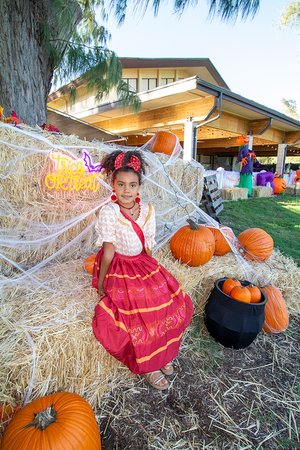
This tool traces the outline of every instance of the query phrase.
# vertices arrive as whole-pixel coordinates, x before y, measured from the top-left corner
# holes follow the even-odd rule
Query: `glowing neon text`
[[[97,178],[102,175],[98,173],[85,173],[86,167],[85,162],[79,158],[75,160],[58,152],[51,152],[50,157],[55,164],[56,173],[50,173],[45,176],[45,183],[46,187],[51,190],[78,191],[86,189],[94,192],[98,191],[100,184]]]

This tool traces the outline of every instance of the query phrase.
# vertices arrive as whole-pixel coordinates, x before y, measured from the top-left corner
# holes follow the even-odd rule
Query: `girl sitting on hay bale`
[[[150,385],[159,390],[166,390],[170,386],[164,375],[171,375],[174,371],[171,361],[177,356],[183,332],[190,322],[193,312],[193,307],[190,297],[182,291],[177,280],[150,255],[155,241],[155,214],[152,204],[141,204],[138,192],[141,184],[142,173],[145,173],[145,163],[140,151],[115,151],[103,159],[102,164],[107,174],[111,176],[113,191],[110,202],[102,207],[96,226],[98,237],[97,244],[102,246],[96,257],[93,276],[93,287],[97,288],[101,299],[95,309],[95,315],[93,319],[93,330],[96,337],[109,353],[124,364],[135,374],[143,374]]]

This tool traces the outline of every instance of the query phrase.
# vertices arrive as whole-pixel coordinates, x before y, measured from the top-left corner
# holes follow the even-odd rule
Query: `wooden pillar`
[[[184,128],[184,146],[183,159],[189,161],[194,158],[195,154],[195,124],[192,117],[190,117],[185,121]]]
[[[249,140],[248,145],[249,150],[251,150],[252,152],[253,146],[253,135],[248,135]]]
[[[277,159],[276,167],[276,171],[279,175],[283,175],[285,166],[286,151],[287,145],[285,144],[278,144]]]

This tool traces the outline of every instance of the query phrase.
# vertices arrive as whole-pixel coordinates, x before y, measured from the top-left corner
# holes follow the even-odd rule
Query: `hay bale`
[[[253,186],[252,193],[253,197],[259,197],[261,198],[266,197],[270,197],[273,195],[273,191],[271,187],[265,186],[255,186],[254,188]]]
[[[94,307],[98,300],[96,291],[90,287],[91,277],[85,273],[83,268],[84,256],[81,259],[54,265],[39,271],[37,275],[39,284],[27,281],[15,286],[7,286],[2,292],[0,339],[1,343],[0,362],[2,369],[0,379],[0,398],[12,404],[22,404],[25,400],[30,400],[57,390],[65,390],[78,393],[86,398],[94,408],[98,407],[102,395],[124,379],[134,377],[129,370],[110,356],[95,339],[92,332],[91,323]],[[168,245],[156,254],[157,259],[179,280],[183,289],[191,295],[195,308],[195,314],[202,314],[207,299],[216,279],[226,276],[247,279],[243,266],[238,262],[233,254],[228,254],[222,257],[213,257],[205,266],[193,267],[183,265],[172,257]],[[286,300],[289,311],[295,314],[300,314],[300,272],[294,261],[275,251],[268,261],[268,265],[251,262],[249,266],[266,277],[271,276],[272,281],[282,292]]]
[[[225,188],[221,189],[221,195],[224,200],[237,201],[235,200],[243,199],[247,199],[248,197],[248,189],[246,188],[241,188],[235,187],[233,188]]]
[[[293,195],[300,195],[300,189],[296,189],[295,185],[294,187],[289,186],[285,188],[284,194]]]

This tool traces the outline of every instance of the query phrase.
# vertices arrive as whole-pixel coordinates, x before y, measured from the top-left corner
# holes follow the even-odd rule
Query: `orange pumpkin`
[[[84,266],[85,270],[90,274],[93,274],[93,270],[96,256],[96,254],[94,254],[89,256],[85,259]]]
[[[261,293],[260,289],[256,286],[252,284],[246,286],[250,293],[251,297],[251,303],[259,303],[261,299]]]
[[[286,188],[286,182],[283,178],[279,177],[275,177],[273,181],[274,185],[274,194],[280,194],[284,192]]]
[[[154,135],[153,140],[151,147],[151,151],[153,152],[164,153],[168,155],[171,155],[176,145],[177,140],[177,136],[174,134],[170,132],[163,131],[159,131]]]
[[[213,234],[215,239],[215,250],[214,255],[218,256],[222,256],[226,254],[231,251],[231,249],[227,241],[224,236],[220,230],[220,229],[212,227],[209,227],[209,228]],[[226,231],[226,235],[228,235],[234,238],[234,234],[231,228],[223,226],[220,227],[225,231]]]
[[[237,239],[238,239],[240,246],[240,252],[246,259],[251,260],[264,261],[270,257],[272,253],[274,247],[274,243],[272,237],[262,229],[258,228],[249,228],[238,235]]]
[[[93,412],[87,401],[77,394],[61,392],[39,398],[30,403],[16,413],[5,430],[1,444],[1,450],[11,450],[13,449],[24,450],[57,449],[72,450],[101,450],[101,444],[98,426]]]
[[[285,331],[289,324],[289,317],[285,301],[279,289],[273,286],[269,285],[261,289],[267,297],[267,301],[265,305],[265,320],[263,325],[263,329],[267,332],[272,333],[279,333]]]
[[[170,248],[174,257],[182,262],[187,264],[190,266],[196,266],[203,265],[211,259],[214,253],[215,247],[215,241],[212,232],[206,227],[202,225],[198,225],[190,219],[188,221],[189,225],[180,228],[173,236],[170,241]]]
[[[230,293],[230,297],[231,297],[239,301],[247,303],[250,303],[251,299],[251,295],[247,287],[243,286],[234,286]]]
[[[232,289],[237,286],[241,286],[241,284],[239,280],[230,278],[227,278],[224,282],[222,287],[222,291],[227,295],[230,295]]]

